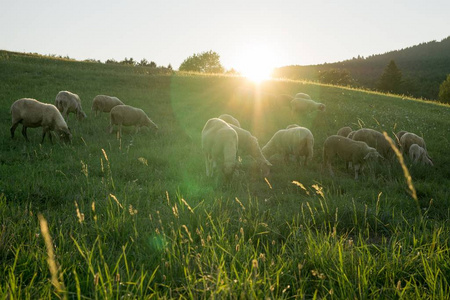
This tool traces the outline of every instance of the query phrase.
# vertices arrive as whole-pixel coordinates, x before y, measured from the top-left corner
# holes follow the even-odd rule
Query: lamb
[[[302,98],[295,98],[291,100],[290,104],[291,108],[294,113],[308,113],[317,110],[321,111],[325,111],[326,107],[325,104],[319,103],[314,101],[314,100]]]
[[[401,136],[400,141],[400,146],[403,153],[408,154],[410,148],[412,144],[416,144],[421,147],[426,151],[427,151],[425,142],[423,138],[413,133],[407,132]]]
[[[417,144],[412,144],[409,149],[409,156],[413,163],[419,163],[419,162],[423,165],[428,165],[432,166],[434,165],[432,161],[428,155],[425,149]]]
[[[93,100],[92,106],[91,110],[94,111],[96,117],[98,114],[98,112],[110,112],[112,108],[118,105],[124,105],[124,104],[121,100],[116,97],[109,96],[105,95],[97,95]]]
[[[351,127],[347,126],[345,127],[343,127],[338,130],[337,135],[341,136],[348,137],[349,134],[353,131]]]
[[[110,116],[110,123],[109,130],[111,134],[113,131],[114,125],[118,125],[119,129],[119,138],[122,134],[122,126],[135,126],[137,133],[141,127],[145,126],[151,128],[158,129],[158,127],[147,115],[142,109],[137,108],[127,105],[117,105],[111,109]]]
[[[368,146],[365,142],[357,141],[342,136],[336,135],[332,135],[325,140],[323,148],[323,161],[324,167],[328,167],[331,176],[335,176],[334,175],[331,165],[331,160],[337,155],[343,160],[345,161],[346,165],[351,162],[353,166],[355,173],[355,180],[359,179],[358,178],[358,173],[360,169],[362,170],[366,162],[370,160],[375,158],[382,157],[375,148]]]
[[[40,102],[34,99],[28,98],[22,98],[14,102],[11,107],[10,110],[12,118],[12,125],[10,129],[11,134],[11,138],[14,138],[14,132],[20,122],[22,125],[22,134],[28,142],[27,131],[28,127],[34,128],[39,127],[43,127],[43,132],[41,144],[43,144],[46,133],[50,131],[56,131],[60,136],[61,140],[65,141],[71,141],[72,135],[66,123],[59,110],[54,105]],[[51,132],[49,133],[49,139],[53,144]]]
[[[383,134],[373,129],[363,128],[356,131],[353,135],[353,140],[365,142],[369,146],[375,148],[384,158],[388,159],[392,159],[394,156],[394,152],[390,144],[386,139]]]
[[[283,129],[276,132],[266,145],[262,148],[262,152],[265,157],[269,158],[276,154],[280,154],[284,156],[286,163],[288,160],[290,154],[293,154],[296,158],[298,162],[301,155],[305,157],[304,163],[305,167],[308,161],[312,159],[313,155],[314,138],[310,130],[304,127],[299,126],[288,129]]]
[[[81,101],[78,95],[67,91],[60,91],[57,95],[55,101],[55,105],[62,114],[67,121],[68,113],[75,113],[79,121],[86,117],[86,115],[82,109]]]
[[[232,116],[228,114],[223,114],[218,117],[218,118],[223,120],[229,124],[236,125],[234,126],[241,127],[240,123],[237,119]]]
[[[227,182],[232,176],[237,165],[238,136],[235,130],[226,122],[218,118],[212,118],[207,121],[202,131],[202,149],[205,156],[206,170],[206,177],[213,177],[219,165]]]
[[[264,177],[268,176],[270,172],[270,168],[272,165],[265,157],[262,153],[262,151],[259,145],[257,138],[255,137],[248,131],[232,124],[228,124],[235,130],[238,136],[238,150],[240,154],[246,154],[252,157],[258,162],[261,172]]]

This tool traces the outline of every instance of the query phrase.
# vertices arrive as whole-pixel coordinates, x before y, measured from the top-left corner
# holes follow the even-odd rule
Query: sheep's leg
[[[17,122],[13,124],[10,129],[11,135],[12,140],[14,137],[14,133],[16,129],[19,124],[19,122]]]
[[[119,124],[118,126],[118,130],[119,136],[117,137],[121,138],[122,136],[122,124]]]
[[[22,134],[25,138],[27,142],[29,141],[27,135],[27,127],[23,125],[22,128]]]
[[[354,164],[355,176],[355,180],[358,180],[358,173],[360,168],[360,164],[356,164],[355,166]]]

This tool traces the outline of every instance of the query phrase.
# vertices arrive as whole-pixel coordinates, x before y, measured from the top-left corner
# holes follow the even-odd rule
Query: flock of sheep
[[[230,179],[239,164],[238,155],[250,155],[257,161],[264,177],[270,173],[271,162],[274,155],[282,155],[287,162],[292,154],[297,161],[304,156],[304,166],[313,156],[314,137],[309,129],[295,124],[290,125],[285,129],[278,130],[261,150],[256,138],[248,131],[240,127],[240,122],[230,115],[225,114],[207,121],[202,131],[202,148],[205,156],[206,170],[207,177],[211,177],[218,172],[222,172],[226,180]],[[334,175],[331,164],[332,160],[337,156],[346,163],[347,168],[353,168],[357,180],[360,171],[368,161],[380,158],[389,161],[394,160],[395,154],[391,144],[395,144],[392,139],[373,129],[365,128],[354,131],[349,127],[343,127],[334,135],[328,137],[325,141],[323,147],[323,164],[329,171],[331,176]],[[427,152],[424,139],[413,133],[402,131],[396,134],[396,143],[404,154],[409,156],[413,162],[432,166],[433,162]],[[324,111],[326,106],[313,100],[308,94],[298,93],[294,97],[283,95],[290,99],[291,110],[295,113],[308,112],[315,110]]]
[[[240,122],[231,115],[224,114],[216,118],[208,119],[202,131],[202,149],[205,156],[206,170],[206,176],[211,177],[220,172],[224,175],[225,180],[229,180],[239,164],[238,155],[249,155],[255,159],[264,177],[269,175],[273,156],[281,154],[287,162],[292,155],[299,163],[300,157],[304,157],[304,165],[313,158],[314,137],[309,129],[295,124],[290,125],[285,129],[278,130],[264,147],[260,148],[257,138],[240,126]],[[11,107],[12,125],[10,130],[12,139],[18,125],[22,124],[22,134],[28,142],[27,128],[43,127],[42,144],[47,132],[53,131],[57,132],[63,141],[70,141],[72,137],[70,130],[66,123],[69,113],[74,113],[79,120],[86,118],[78,95],[67,91],[62,91],[57,94],[54,105],[40,102],[34,99],[28,98],[19,99],[13,103]],[[349,127],[343,127],[334,135],[328,137],[323,144],[323,163],[333,177],[331,163],[335,156],[340,157],[346,164],[347,168],[353,167],[356,180],[367,161],[380,158],[391,161],[395,155],[391,145],[395,143],[392,139],[373,129],[365,128],[354,131]],[[158,129],[157,125],[151,120],[143,110],[124,104],[119,98],[103,95],[97,95],[92,101],[92,109],[96,115],[100,112],[110,112],[110,119],[109,132],[112,133],[115,125],[119,126],[118,131],[120,136],[122,132],[122,126],[135,126],[137,131],[143,126]],[[409,156],[413,162],[432,166],[433,162],[427,152],[425,141],[416,134],[404,131],[396,133],[396,143],[404,154]],[[285,95],[290,101],[291,110],[295,113],[309,112],[314,110],[325,111],[325,105],[312,100],[308,94],[298,93],[293,97]],[[53,136],[49,132],[50,142]]]
[[[79,120],[86,118],[86,114],[83,111],[80,98],[77,94],[67,91],[61,91],[57,94],[54,105],[40,102],[37,100],[29,98],[23,98],[15,101],[12,105],[10,110],[12,118],[11,134],[11,138],[14,138],[14,133],[18,125],[22,123],[22,134],[28,142],[27,131],[28,127],[34,128],[39,127],[43,128],[42,142],[43,144],[46,133],[49,132],[49,138],[52,143],[52,138],[51,131],[55,131],[63,141],[67,142],[72,139],[72,135],[66,121],[70,112],[75,114]],[[102,95],[98,95],[93,99],[92,108],[96,115],[100,112],[106,112],[110,113],[110,123],[109,130],[111,134],[116,124],[119,128],[120,136],[122,132],[122,126],[135,126],[137,131],[141,126],[152,127],[158,130],[158,127],[146,114],[142,109],[136,108],[125,104],[116,97]]]

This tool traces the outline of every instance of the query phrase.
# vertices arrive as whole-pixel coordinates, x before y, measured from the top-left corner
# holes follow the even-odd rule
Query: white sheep
[[[356,141],[360,141],[364,142],[369,146],[375,148],[384,158],[389,159],[393,159],[394,156],[394,152],[390,144],[383,134],[373,129],[367,128],[363,128],[358,130],[353,134],[352,139]],[[392,141],[390,137],[388,138]]]
[[[347,126],[345,127],[343,127],[338,130],[337,135],[341,136],[348,137],[348,135],[354,130],[351,127]]]
[[[238,136],[235,130],[226,122],[217,118],[212,118],[207,121],[202,131],[202,149],[205,156],[206,170],[206,177],[213,177],[216,172],[218,167],[220,167],[227,182],[232,176],[237,165]]]
[[[116,97],[109,96],[105,95],[98,95],[93,99],[91,111],[95,111],[94,112],[97,117],[99,111],[100,112],[107,112],[109,113],[114,106],[120,105],[124,105],[124,104],[121,100]]]
[[[314,101],[314,100],[302,98],[295,98],[290,101],[291,110],[295,113],[307,113],[318,110],[321,111],[325,111],[326,107],[325,104],[319,103]]]
[[[255,137],[248,131],[232,124],[229,124],[236,132],[238,136],[238,150],[240,155],[249,155],[255,159],[259,165],[262,175],[266,178],[270,173],[270,168],[272,165],[266,158],[263,154],[258,142],[257,138]]]
[[[218,118],[223,120],[229,124],[236,125],[234,126],[241,127],[240,123],[237,119],[232,116],[228,114],[223,114],[218,117]]]
[[[72,137],[71,133],[66,123],[59,110],[54,105],[40,102],[34,99],[28,98],[24,98],[15,101],[10,108],[12,119],[12,125],[10,129],[11,134],[11,138],[14,138],[14,134],[15,130],[20,123],[22,124],[22,134],[28,142],[27,131],[28,127],[34,128],[39,127],[43,128],[42,142],[43,144],[46,133],[49,132],[49,138],[52,143],[52,136],[50,131],[56,131],[60,136],[61,140],[66,141],[70,141]]]
[[[426,152],[427,150],[426,145],[424,139],[421,137],[415,134],[410,132],[406,132],[401,136],[400,141],[400,145],[401,149],[404,154],[408,154],[410,148],[412,144],[416,144],[423,148]]]
[[[432,166],[434,165],[432,161],[428,155],[425,149],[417,144],[412,144],[409,149],[409,156],[413,163],[419,163],[419,162],[423,165],[428,165]]]
[[[81,101],[78,95],[68,91],[60,91],[57,95],[55,101],[55,105],[62,114],[66,121],[69,113],[75,113],[79,121],[80,119],[86,118],[86,114],[82,109]]]
[[[111,134],[113,131],[114,125],[118,125],[119,129],[119,138],[122,134],[122,126],[135,126],[137,133],[141,127],[145,126],[151,128],[158,129],[158,127],[147,115],[142,109],[133,107],[128,105],[117,105],[111,109],[110,116],[110,123],[109,130]]]
[[[313,155],[314,138],[310,130],[304,127],[299,126],[288,129],[284,129],[277,131],[264,147],[262,148],[262,152],[266,158],[270,159],[273,155],[278,154],[283,155],[286,162],[289,160],[289,155],[292,153],[299,162],[300,156],[305,156],[304,165],[306,165],[308,161],[312,159]]]
[[[323,148],[323,161],[324,167],[328,167],[331,176],[335,176],[334,175],[331,164],[332,159],[337,155],[343,160],[345,161],[346,165],[352,163],[355,173],[355,180],[359,179],[358,178],[358,174],[359,170],[363,171],[362,170],[365,164],[369,160],[374,159],[382,156],[378,153],[376,149],[368,146],[365,142],[356,141],[342,136],[336,135],[332,135],[325,140]]]

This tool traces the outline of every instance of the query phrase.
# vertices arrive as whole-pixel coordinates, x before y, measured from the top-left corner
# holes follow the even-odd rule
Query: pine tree
[[[439,91],[439,101],[446,103],[450,103],[450,74],[448,74],[446,80],[441,83]]]
[[[396,62],[392,59],[385,69],[383,74],[381,76],[379,81],[378,88],[382,91],[393,93],[399,93],[400,91],[402,80],[402,73],[395,63]]]

